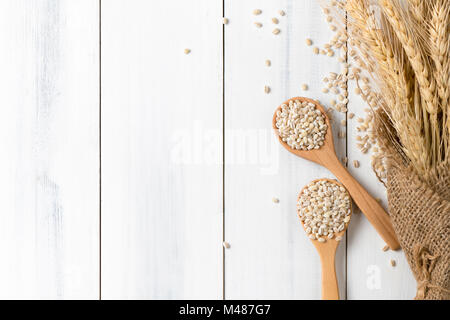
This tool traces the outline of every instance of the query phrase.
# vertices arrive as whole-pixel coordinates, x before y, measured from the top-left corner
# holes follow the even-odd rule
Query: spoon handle
[[[359,183],[345,168],[337,158],[334,160],[329,158],[326,164],[326,166],[338,179],[346,188],[357,205],[367,218],[372,225],[390,248],[393,250],[397,250],[400,246],[395,234],[390,218],[383,208]]]
[[[329,252],[320,252],[320,257],[322,268],[322,300],[339,300],[339,291],[338,284],[335,267],[335,259],[336,247],[334,247],[334,250]]]

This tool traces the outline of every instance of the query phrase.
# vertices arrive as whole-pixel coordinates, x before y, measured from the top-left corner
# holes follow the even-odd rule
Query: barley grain
[[[285,104],[281,106],[281,110],[277,111],[276,118],[276,126],[281,139],[292,148],[298,150],[307,150],[318,149],[323,145],[327,127],[325,119],[320,110],[317,109],[313,103],[303,102],[299,100],[294,101],[290,100],[289,105]]]
[[[333,182],[326,180],[319,180],[310,183],[303,189],[297,204],[298,214],[304,226],[306,232],[311,239],[316,239],[321,242],[325,242],[328,239],[332,239],[335,233],[343,231],[350,221],[351,207],[351,203],[349,195],[345,188]]]

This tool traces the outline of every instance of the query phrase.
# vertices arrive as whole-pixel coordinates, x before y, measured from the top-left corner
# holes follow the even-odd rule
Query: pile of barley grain
[[[297,204],[298,215],[304,226],[309,238],[320,242],[324,242],[328,239],[332,239],[336,234],[345,230],[346,226],[350,221],[351,209],[351,202],[350,197],[346,189],[336,183],[326,180],[320,180],[312,182],[303,189]],[[334,239],[339,242],[342,238],[339,236]]]
[[[276,126],[282,141],[286,142],[291,148],[298,150],[307,150],[318,149],[323,145],[327,129],[325,118],[313,103],[297,100],[294,101],[290,100],[289,105],[285,104],[281,105],[281,110],[277,111],[276,118]]]
[[[304,226],[306,232],[309,238],[321,242],[326,242],[326,240],[335,238],[336,242],[341,240],[340,236],[334,237],[338,233],[344,231],[350,220],[351,210],[351,199],[346,189],[336,183],[326,180],[319,180],[311,183],[304,188],[300,196],[297,204],[298,214]]]

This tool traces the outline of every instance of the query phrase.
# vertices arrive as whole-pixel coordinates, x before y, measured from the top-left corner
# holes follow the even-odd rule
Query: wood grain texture
[[[99,97],[98,22],[99,9],[97,1],[83,0],[40,1],[8,0],[0,1],[0,71],[0,146],[1,150],[0,165],[0,288],[0,299],[96,299],[99,295],[99,213],[99,151],[98,128]]]
[[[225,145],[225,236],[231,247],[225,254],[225,295],[227,299],[321,299],[321,272],[319,256],[306,236],[296,215],[296,199],[298,193],[304,185],[315,179],[323,177],[334,178],[330,172],[316,164],[299,158],[283,149],[270,129],[274,111],[283,101],[295,96],[313,97],[327,107],[332,96],[321,93],[322,79],[329,72],[339,72],[339,64],[335,58],[314,55],[311,47],[305,46],[305,38],[311,38],[320,46],[333,37],[315,0],[299,1],[236,1],[225,1],[225,15],[231,20],[225,31],[225,116],[226,126]],[[345,240],[338,248],[336,265],[341,298],[345,298]],[[334,130],[336,149],[339,157],[345,156],[345,139],[337,139],[338,126],[334,124]],[[309,84],[309,90],[305,92],[300,91],[302,83]],[[258,16],[251,14],[255,8],[262,9],[262,14]],[[277,17],[280,21],[278,25],[271,24],[271,17]],[[271,34],[275,26],[281,30],[279,35]],[[254,27],[254,22],[261,22],[264,26],[260,29]],[[265,94],[263,88],[270,85],[271,93]],[[285,17],[278,16],[279,9],[287,12]],[[265,59],[271,59],[271,67],[265,67]],[[344,117],[336,113],[336,124]],[[273,196],[281,200],[277,204],[272,202]]]
[[[222,7],[220,1],[166,1],[110,0],[102,3],[102,243],[102,298],[107,299],[217,299],[222,297],[222,51]],[[184,54],[184,48],[191,49],[190,55]]]
[[[348,255],[347,259],[348,299],[412,299],[415,295],[415,281],[402,250],[382,252],[385,243],[365,217],[356,207],[348,232]],[[373,196],[382,199],[382,205],[387,211],[387,204],[386,189],[378,180],[371,166],[370,152],[363,155],[356,146],[356,137],[363,134],[357,132],[357,118],[364,118],[366,105],[359,95],[354,94],[355,83],[350,82],[349,91],[349,112],[355,113],[355,117],[348,121],[348,147],[349,171]],[[359,168],[354,168],[352,160],[357,160],[361,163]],[[396,261],[396,266],[392,267],[390,263],[391,258]]]

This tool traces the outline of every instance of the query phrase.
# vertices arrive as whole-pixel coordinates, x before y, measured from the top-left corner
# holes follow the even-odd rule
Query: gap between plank
[[[225,240],[225,24],[222,24],[222,244]],[[225,248],[222,246],[222,300],[225,300],[225,262]],[[225,18],[225,0],[222,0],[222,19]]]
[[[99,300],[102,300],[102,64],[101,59],[102,53],[101,49],[102,31],[101,16],[102,8],[101,4],[103,3],[99,0],[99,27],[98,35],[99,39],[99,133],[98,131],[99,137]]]

